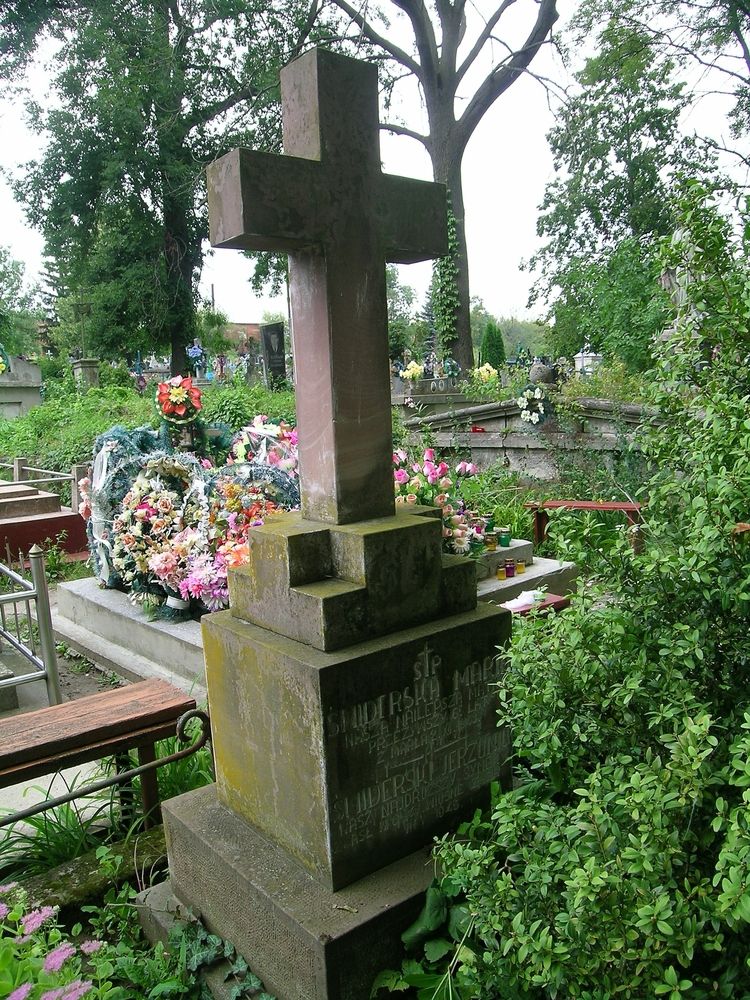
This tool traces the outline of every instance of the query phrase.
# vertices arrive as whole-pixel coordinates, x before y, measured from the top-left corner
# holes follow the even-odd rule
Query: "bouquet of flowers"
[[[416,381],[423,378],[425,369],[424,365],[418,363],[412,360],[400,373],[400,378],[411,381]]]
[[[194,371],[205,368],[206,364],[206,353],[200,344],[194,343],[188,347],[186,353],[192,364]]]
[[[396,500],[397,504],[438,506],[443,510],[443,547],[446,552],[464,554],[470,551],[472,542],[481,541],[480,535],[475,528],[470,527],[465,511],[465,506],[459,495],[457,482],[452,478],[448,463],[436,460],[434,449],[428,448],[424,452],[422,461],[411,461],[404,450],[395,451],[393,455]],[[478,470],[472,463],[461,462],[456,466],[454,475],[459,479],[475,475]]]
[[[234,438],[228,459],[229,462],[256,462],[275,467],[293,477],[298,476],[298,440],[297,431],[284,421],[272,422],[267,415],[259,414],[254,419],[252,423],[241,430]]]
[[[10,370],[10,362],[9,357],[3,345],[0,343],[0,375],[4,374]]]
[[[542,387],[530,385],[523,391],[522,395],[518,397],[516,401],[521,411],[520,416],[521,420],[536,426],[543,421],[547,415],[547,410],[544,405],[549,403]]]
[[[201,390],[193,385],[191,377],[184,377],[177,375],[167,381],[158,384],[156,399],[157,405],[164,420],[177,425],[184,425],[193,422],[197,417],[202,407],[201,396]]]
[[[487,384],[497,379],[498,371],[487,362],[480,367],[473,370],[471,374],[476,381]]]

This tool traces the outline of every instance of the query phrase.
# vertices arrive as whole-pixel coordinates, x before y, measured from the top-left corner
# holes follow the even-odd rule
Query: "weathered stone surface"
[[[393,514],[394,507],[390,457],[392,443],[384,261],[411,262],[441,255],[447,248],[445,189],[440,185],[382,174],[380,166],[377,67],[321,50],[311,50],[282,69],[284,157],[236,149],[207,170],[211,241],[216,246],[289,251],[291,313],[295,347],[302,509],[306,518],[342,525]]]
[[[468,610],[477,603],[473,569],[465,568],[460,575],[453,571],[451,585],[443,586],[442,530],[438,508],[406,508],[388,518],[323,528],[320,523],[303,520],[300,514],[285,514],[268,519],[264,525],[251,531],[250,560],[246,566],[229,572],[230,604],[236,616],[328,652],[436,618],[440,614]]]
[[[425,848],[338,892],[330,893],[285,853],[216,800],[214,786],[173,799],[163,805],[168,840],[172,886],[177,898],[200,913],[205,924],[215,933],[232,942],[262,980],[266,989],[281,1000],[367,1000],[374,977],[383,968],[398,966],[403,950],[399,936],[416,916],[423,902],[423,892],[433,875]]]
[[[30,517],[37,514],[54,513],[60,511],[60,497],[56,494],[35,489],[28,493],[12,495],[12,493],[0,494],[0,521],[17,517]]]
[[[18,691],[16,685],[10,685],[8,686],[0,687],[0,712],[12,711],[19,708]],[[10,680],[15,677],[13,670],[0,661],[0,681]]]
[[[203,618],[208,688],[220,800],[280,843],[331,889],[341,887],[409,852],[486,802],[486,787],[503,773],[508,751],[508,734],[496,727],[496,694],[491,684],[499,678],[497,647],[505,645],[510,631],[510,614],[484,605],[468,612],[333,653],[322,652],[237,619],[228,611]]]

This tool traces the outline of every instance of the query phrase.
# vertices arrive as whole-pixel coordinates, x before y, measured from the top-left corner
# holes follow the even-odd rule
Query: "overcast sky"
[[[516,82],[487,113],[470,142],[464,158],[463,172],[472,295],[480,296],[489,310],[498,316],[535,317],[525,309],[531,277],[519,267],[537,248],[536,220],[545,185],[552,175],[552,161],[545,137],[554,120],[544,88],[529,76]],[[208,299],[213,285],[216,306],[235,322],[258,322],[266,310],[286,310],[285,298],[258,298],[247,283],[253,265],[237,251],[221,250],[207,254],[201,285],[202,294]],[[42,237],[27,226],[21,208],[14,200],[6,180],[0,178],[0,243],[26,264],[29,280],[40,272]],[[12,172],[39,152],[39,139],[25,127],[21,103],[0,99],[0,168]],[[424,149],[412,139],[381,132],[381,153],[385,171],[426,179],[431,179],[430,163]],[[534,61],[531,69],[565,83],[565,71],[549,46]],[[431,273],[429,263],[402,268],[402,281],[414,285],[423,297]],[[405,92],[398,112],[409,125],[418,125],[420,112],[416,95]],[[717,119],[716,107],[704,103],[687,124],[698,129]],[[37,99],[43,99],[46,82],[41,72],[34,81]],[[559,6],[565,15],[571,5],[563,0]],[[525,34],[528,21],[519,21],[518,29]]]

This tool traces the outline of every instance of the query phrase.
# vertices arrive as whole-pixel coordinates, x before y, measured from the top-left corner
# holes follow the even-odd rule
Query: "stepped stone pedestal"
[[[364,1000],[376,973],[400,956],[399,936],[416,913],[432,873],[426,862],[430,842],[487,803],[489,782],[505,777],[510,736],[496,726],[496,683],[502,670],[498,653],[509,640],[510,614],[477,602],[474,562],[441,554],[441,521],[400,511],[393,517],[343,526],[304,521],[298,513],[275,517],[253,531],[250,565],[230,573],[231,610],[203,618],[207,679],[217,777],[216,787],[164,805],[173,892],[181,902],[198,910],[210,929],[232,941],[279,1000]]]

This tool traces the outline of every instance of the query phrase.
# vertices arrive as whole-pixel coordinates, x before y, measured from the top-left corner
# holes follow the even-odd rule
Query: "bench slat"
[[[149,746],[158,741],[175,735],[175,719],[167,722],[131,733],[96,742],[47,757],[10,764],[0,770],[0,789],[60,771],[67,768],[102,759],[141,746]]]
[[[73,701],[10,717],[0,721],[0,769],[13,768],[25,761],[59,757],[68,751],[110,740],[114,737],[175,720],[186,711],[195,707],[195,701],[164,681],[154,679],[95,694]]]

